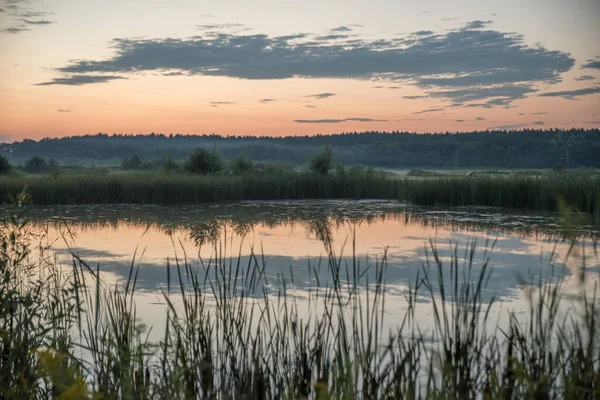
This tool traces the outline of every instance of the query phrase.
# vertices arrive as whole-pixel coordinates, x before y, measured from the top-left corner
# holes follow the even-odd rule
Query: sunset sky
[[[491,1],[472,0],[418,1],[380,0],[253,0],[158,0],[0,0],[0,141],[94,133],[206,133],[272,135],[308,134],[371,130],[397,130],[423,132],[466,131],[494,128],[600,127],[600,0],[513,0]]]

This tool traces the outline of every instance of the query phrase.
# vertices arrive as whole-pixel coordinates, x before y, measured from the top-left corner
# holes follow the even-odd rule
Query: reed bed
[[[453,206],[472,205],[544,210],[558,210],[562,200],[580,212],[598,214],[600,210],[600,175],[592,172],[576,171],[543,174],[539,176],[458,176],[423,178],[391,178],[368,169],[353,168],[322,175],[305,171],[280,171],[266,174],[228,175],[205,176],[179,173],[149,172],[136,172],[105,174],[30,176],[0,176],[0,201],[5,202],[9,200],[9,195],[19,193],[26,186],[36,205],[65,204],[135,203],[176,204],[206,202],[211,203],[250,200],[314,199],[392,199],[422,205],[446,205]]]
[[[72,265],[59,265],[48,251],[44,233],[32,232],[19,207],[2,225],[0,253],[0,382],[3,398],[16,399],[356,399],[597,399],[600,395],[600,300],[597,277],[586,276],[585,257],[580,257],[580,292],[567,298],[576,305],[566,316],[561,316],[564,279],[546,280],[548,274],[538,274],[523,282],[530,306],[526,316],[509,313],[510,324],[489,329],[489,312],[495,301],[486,297],[487,286],[494,273],[489,264],[494,242],[479,245],[474,241],[463,251],[454,246],[450,261],[445,261],[432,242],[412,287],[406,291],[406,315],[389,330],[385,329],[387,298],[386,255],[367,266],[356,259],[352,242],[352,258],[347,262],[325,242],[328,256],[310,270],[309,279],[317,282],[308,293],[309,315],[301,313],[293,293],[295,277],[293,269],[273,277],[265,274],[265,260],[257,253],[246,260],[224,257],[226,243],[213,242],[217,255],[196,268],[184,257],[164,266],[167,284],[162,293],[165,309],[164,332],[156,343],[148,340],[148,329],[137,319],[135,297],[139,271],[133,257],[127,281],[111,285],[103,283],[99,267],[89,266],[74,253]],[[433,330],[426,331],[419,327],[419,310],[423,303],[433,311]]]

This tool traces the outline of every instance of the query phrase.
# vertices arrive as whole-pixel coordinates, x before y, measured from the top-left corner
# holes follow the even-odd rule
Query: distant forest
[[[46,138],[38,141],[26,139],[18,142],[0,144],[0,153],[5,155],[12,164],[19,164],[35,156],[53,159],[61,164],[118,165],[124,159],[137,153],[142,160],[156,160],[168,158],[182,161],[196,146],[214,149],[226,159],[243,156],[256,162],[276,162],[303,166],[326,145],[331,145],[334,161],[346,165],[360,164],[386,168],[513,168],[551,168],[560,165],[567,167],[600,167],[600,129],[548,129],[544,130],[526,129],[508,131],[486,131],[426,134],[403,132],[357,132],[328,135],[273,137],[167,134],[99,134],[58,138]]]

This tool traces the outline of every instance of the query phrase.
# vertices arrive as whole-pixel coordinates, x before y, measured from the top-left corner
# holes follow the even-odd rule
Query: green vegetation
[[[331,149],[327,144],[323,151],[310,161],[309,169],[314,172],[324,175],[328,174],[332,167],[333,154]]]
[[[136,170],[141,169],[142,163],[140,156],[136,153],[130,157],[122,159],[121,168],[123,170]]]
[[[296,172],[270,167],[276,170],[244,175],[204,175],[155,172],[126,172],[110,174],[98,174],[46,176],[9,176],[0,178],[0,201],[7,201],[9,193],[20,192],[25,185],[33,196],[34,205],[52,204],[121,203],[151,203],[168,204],[202,202],[220,202],[250,200],[299,199],[320,198],[396,198],[396,182],[388,179],[384,176],[357,168],[352,169],[352,173],[324,176],[308,172]]]
[[[296,171],[280,166],[256,166],[254,172],[241,175],[226,174],[214,175],[156,172],[127,172],[111,173],[101,170],[85,174],[59,174],[48,176],[20,176],[10,175],[0,177],[0,201],[8,202],[8,194],[20,192],[26,185],[36,205],[61,204],[114,203],[148,203],[167,204],[209,202],[226,202],[250,200],[307,199],[392,199],[419,205],[478,206],[490,206],[539,210],[557,210],[560,198],[581,212],[596,214],[600,213],[600,174],[594,171],[576,170],[557,173],[545,172],[535,175],[475,175],[393,178],[367,168],[357,167],[335,169],[324,175],[308,171]]]
[[[50,165],[45,159],[41,157],[35,156],[25,162],[23,168],[25,172],[32,174],[38,174],[45,173],[50,171]]]
[[[308,277],[295,277],[292,270],[268,277],[260,255],[230,261],[222,254],[196,268],[185,259],[165,264],[166,286],[160,296],[165,308],[164,330],[157,342],[148,340],[148,327],[137,319],[135,302],[136,282],[143,272],[132,260],[128,281],[112,285],[103,282],[98,268],[92,268],[74,254],[72,264],[61,268],[48,252],[48,244],[28,228],[22,208],[15,206],[13,217],[0,224],[0,385],[3,399],[197,399],[223,398],[274,399],[520,399],[597,399],[600,395],[600,303],[597,283],[589,286],[584,257],[573,260],[581,263],[578,293],[566,293],[563,278],[547,281],[551,274],[532,275],[521,284],[530,306],[524,315],[502,310],[510,316],[506,326],[491,326],[490,310],[496,306],[485,290],[495,274],[488,261],[493,245],[478,249],[475,241],[463,252],[454,247],[450,261],[443,260],[432,243],[412,286],[405,291],[406,311],[403,318],[386,330],[387,262],[385,252],[379,261],[366,265],[353,258],[347,263],[327,245],[329,255],[322,265],[312,266]],[[288,294],[297,278],[314,283],[306,298],[308,320],[300,310],[297,298]],[[421,329],[418,316],[427,309],[432,318],[432,329]],[[15,202],[21,205],[29,201],[24,194]],[[562,301],[573,304],[567,314]],[[475,262],[483,252],[483,262]]]
[[[241,156],[234,159],[231,163],[231,170],[233,174],[238,175],[247,174],[251,173],[255,171],[255,165],[249,160],[242,156]]]
[[[215,174],[221,171],[225,168],[225,163],[216,151],[217,150],[209,150],[201,147],[197,147],[192,152],[184,164],[184,168],[187,172],[204,175]]]
[[[1,154],[0,155],[0,175],[8,174],[12,169],[12,167],[5,156]]]
[[[225,159],[230,160],[242,156],[254,162],[274,162],[305,166],[328,144],[334,149],[334,162],[346,165],[358,164],[391,169],[429,168],[434,169],[523,168],[552,168],[559,163],[569,168],[582,166],[600,168],[600,129],[525,129],[506,131],[450,132],[435,134],[421,134],[405,132],[352,132],[328,135],[271,137],[167,134],[131,135],[99,133],[95,135],[76,136],[63,138],[47,138],[37,141],[27,139],[20,142],[0,144],[0,153],[11,154],[11,162],[16,165],[34,156],[53,157],[62,164],[115,165],[137,153],[144,160],[161,160],[168,157],[180,162],[186,159],[195,147],[214,149]]]
[[[162,167],[163,171],[168,172],[176,172],[181,170],[181,166],[176,162],[170,158],[168,157],[163,160]]]

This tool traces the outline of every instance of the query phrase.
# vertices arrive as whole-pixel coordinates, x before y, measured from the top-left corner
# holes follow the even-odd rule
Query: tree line
[[[294,171],[289,164],[270,163],[255,163],[241,155],[229,161],[223,159],[215,149],[209,149],[197,146],[185,160],[178,162],[168,157],[161,160],[144,160],[136,153],[130,157],[123,158],[120,169],[126,171],[138,171],[142,170],[153,171],[160,170],[171,173],[188,173],[200,175],[216,175],[225,173],[235,175],[258,174],[269,174]],[[62,172],[61,166],[53,159],[47,160],[38,156],[34,156],[15,169],[4,155],[0,154],[0,175],[5,175],[16,173],[20,170],[25,173],[37,175],[51,173],[58,175]],[[340,170],[344,168],[339,164],[334,165],[332,149],[326,144],[322,151],[309,161],[308,170],[326,176],[333,168]]]
[[[600,167],[600,129],[529,129],[505,131],[484,131],[424,134],[397,131],[389,132],[367,131],[325,135],[274,137],[166,134],[158,133],[144,134],[108,134],[104,133],[58,138],[45,138],[38,141],[29,139],[8,143],[0,144],[0,152],[14,165],[20,164],[34,157],[51,158],[62,164],[76,164],[119,165],[135,155],[148,166],[169,159],[180,162],[188,158],[195,147],[202,147],[213,150],[221,157],[229,161],[239,157],[256,162],[275,162],[305,167],[327,144],[333,149],[333,161],[346,165],[358,164],[388,168],[473,168],[478,167],[501,168],[550,168],[559,166],[570,167]]]

